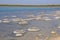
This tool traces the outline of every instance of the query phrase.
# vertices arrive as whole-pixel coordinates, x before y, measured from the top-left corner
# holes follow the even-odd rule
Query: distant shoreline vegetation
[[[13,6],[18,7],[60,7],[60,5],[19,5],[15,4],[17,5],[13,4],[0,4],[0,6],[10,6],[15,7]]]

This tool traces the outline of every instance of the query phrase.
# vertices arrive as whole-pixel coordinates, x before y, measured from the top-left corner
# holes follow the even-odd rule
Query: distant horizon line
[[[60,7],[60,4],[51,4],[47,5],[49,4],[45,5],[29,5],[23,4],[25,5],[21,4],[0,4],[0,6],[13,6],[24,7]]]

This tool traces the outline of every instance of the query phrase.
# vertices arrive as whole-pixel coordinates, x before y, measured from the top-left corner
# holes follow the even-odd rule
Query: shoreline
[[[10,7],[8,6],[13,7],[60,7],[60,5],[20,5],[8,4],[0,4],[0,6],[5,6]]]

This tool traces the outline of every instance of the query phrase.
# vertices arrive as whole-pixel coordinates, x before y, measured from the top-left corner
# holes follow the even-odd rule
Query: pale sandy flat
[[[52,37],[47,40],[60,40],[60,36],[56,36],[58,37]]]

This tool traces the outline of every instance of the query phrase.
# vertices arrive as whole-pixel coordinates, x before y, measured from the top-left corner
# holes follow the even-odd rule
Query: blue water
[[[27,29],[28,27],[31,27],[31,26],[36,26],[36,27],[39,27],[45,36],[48,36],[50,33],[51,30],[54,30],[57,31],[58,34],[60,34],[59,30],[60,31],[60,29],[56,29],[57,26],[60,25],[60,19],[59,20],[53,20],[53,21],[42,21],[42,20],[41,21],[35,21],[35,20],[29,21],[29,24],[28,25],[23,25],[23,26],[22,25],[19,25],[15,23],[5,24],[2,23],[0,24],[0,38],[1,40],[5,40],[3,38],[5,38],[6,40],[9,40],[10,38],[13,38],[13,37],[9,36],[10,33],[13,32],[14,30],[17,30],[17,29]],[[19,18],[26,18],[26,15],[29,15],[32,14],[32,15],[38,15],[41,14],[43,12],[44,14],[52,14],[53,11],[60,10],[60,8],[57,7],[55,8],[55,7],[54,8],[49,7],[47,8],[47,7],[44,8],[43,7],[41,8],[41,7],[0,7],[0,19],[4,19],[4,16],[8,16],[9,19],[11,16],[16,15],[17,17],[19,17]],[[27,39],[27,40],[31,40],[29,38],[32,38],[33,39],[33,37],[35,37],[36,34],[39,34],[40,32],[38,32],[36,33],[34,32],[34,33],[32,32],[31,33],[28,33],[25,36],[21,37],[21,38],[19,37],[19,38],[15,38],[15,39],[19,39],[20,38],[20,39],[25,40]],[[53,29],[53,26],[55,29]],[[32,36],[32,35],[34,35]],[[56,30],[55,30],[56,29]],[[45,34],[46,34],[46,35]],[[2,37],[2,38],[1,38]],[[9,38],[10,37],[10,38]]]
[[[56,10],[60,10],[60,8],[55,7],[57,8],[45,8],[33,7],[0,7],[0,12],[12,12],[19,11],[30,10],[28,11],[36,10],[40,10],[49,11]]]
[[[36,15],[42,11],[46,12],[44,13],[49,13],[51,11],[60,10],[60,8],[56,7],[57,8],[51,8],[47,7],[49,8],[45,7],[47,8],[35,7],[0,7],[0,16],[7,15],[8,15],[8,16],[12,14],[12,15],[16,14],[20,14],[18,13],[23,14],[27,14],[25,13],[31,14],[31,13]]]

